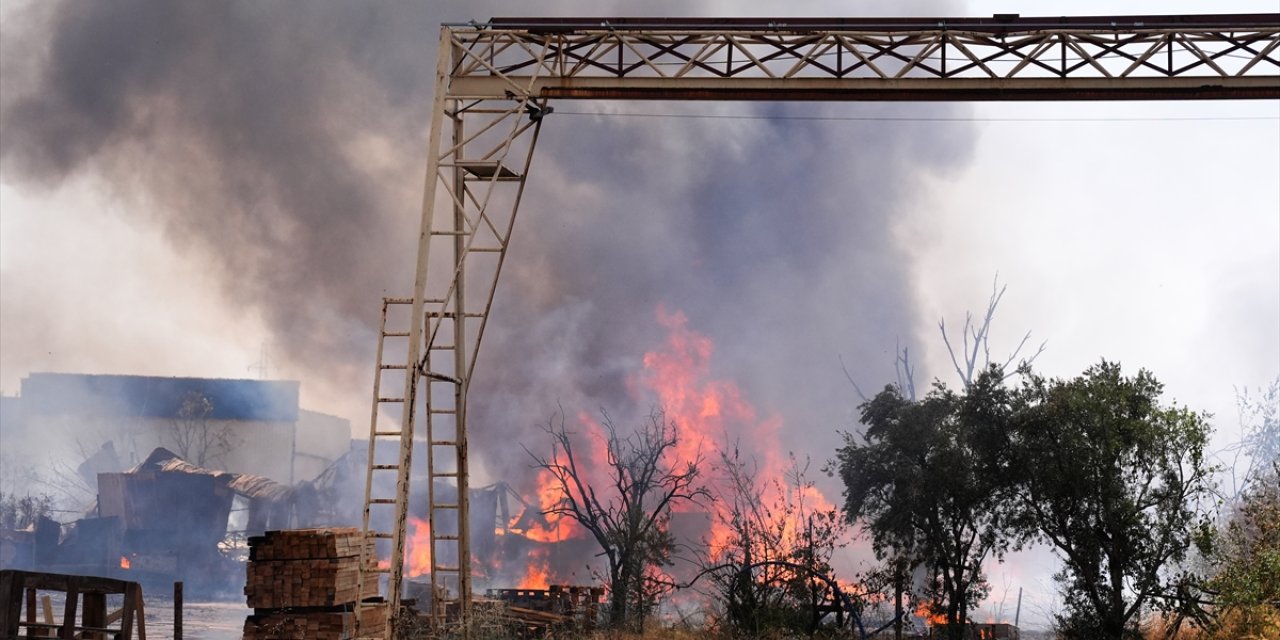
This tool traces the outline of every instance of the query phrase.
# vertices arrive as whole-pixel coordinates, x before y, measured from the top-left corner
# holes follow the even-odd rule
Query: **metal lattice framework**
[[[1158,16],[1114,18],[1004,19],[680,20],[567,20],[502,19],[483,26],[448,30],[456,55],[451,90],[457,96],[492,96],[526,89],[536,96],[550,98],[800,100],[1027,100],[1064,99],[1275,98],[1279,59],[1276,15]]]
[[[384,299],[371,420],[364,526],[390,556],[385,563],[362,562],[361,586],[384,574],[389,616],[398,611],[404,577],[409,488],[415,443],[426,450],[432,613],[439,620],[455,610],[465,624],[471,598],[466,407],[470,384],[540,128],[552,99],[780,100],[901,101],[990,100],[1280,99],[1280,14],[1037,18],[723,19],[496,19],[484,24],[446,25],[441,32],[413,296]],[[384,353],[405,353],[404,361],[385,362]],[[394,493],[382,494],[395,475]],[[403,393],[388,395],[385,382]]]

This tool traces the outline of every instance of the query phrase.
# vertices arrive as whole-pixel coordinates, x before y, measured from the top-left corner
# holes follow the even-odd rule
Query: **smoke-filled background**
[[[869,393],[892,380],[896,344],[911,345],[920,381],[953,378],[935,323],[983,307],[996,271],[1010,288],[997,321],[994,350],[1005,354],[1029,328],[1049,345],[1039,367],[1051,375],[1071,376],[1103,356],[1155,371],[1178,401],[1216,413],[1223,443],[1231,439],[1234,387],[1264,385],[1280,368],[1280,105],[1267,103],[986,105],[561,103],[546,122],[472,395],[472,452],[486,479],[522,474],[542,425],[554,410],[644,412],[652,400],[634,390],[643,355],[663,344],[657,308],[686,313],[689,328],[713,340],[712,375],[736,382],[760,413],[781,417],[784,446],[823,463],[853,423],[858,400],[841,367]],[[0,389],[11,395],[32,370],[255,378],[265,367],[270,377],[302,380],[302,405],[350,418],[358,435],[365,431],[379,297],[410,293],[439,23],[511,15],[691,15],[685,3],[559,2],[534,6],[497,0],[450,5],[410,2],[4,2],[0,67]],[[995,2],[702,3],[697,15],[981,15],[1018,9]],[[1023,15],[1195,11],[1197,6],[1134,3],[1037,3]],[[1213,11],[1275,11],[1272,2],[1231,2]]]

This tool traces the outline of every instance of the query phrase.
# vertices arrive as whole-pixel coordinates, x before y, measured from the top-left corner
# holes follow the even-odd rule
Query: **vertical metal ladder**
[[[378,418],[384,409],[407,411],[412,408],[405,396],[383,396],[383,375],[389,371],[400,372],[408,381],[412,375],[406,363],[387,363],[384,359],[388,339],[398,343],[406,342],[410,336],[409,327],[388,331],[388,317],[396,307],[406,306],[404,316],[412,323],[412,318],[407,309],[414,302],[409,298],[383,298],[377,346],[367,458],[365,491],[362,518],[362,529],[367,539],[373,540],[375,545],[363,545],[358,577],[358,594],[364,595],[369,583],[380,584],[382,575],[389,574],[388,584],[398,584],[402,581],[413,439],[411,421],[407,432],[402,426],[394,429],[384,428]],[[400,607],[400,594],[398,590],[389,590],[385,599],[389,617],[394,618]],[[356,635],[361,638],[375,637],[360,629],[361,613],[367,608],[362,598],[356,608]],[[388,484],[382,478],[390,473],[395,473],[394,493],[389,496],[378,492]],[[389,464],[379,452],[388,450],[393,443],[396,448],[396,462]],[[380,549],[385,547],[384,541],[391,541],[386,563],[380,561]],[[384,638],[392,638],[393,626],[389,618]],[[407,344],[398,351],[408,353]],[[389,525],[390,529],[377,528]]]
[[[424,380],[428,470],[428,516],[430,535],[432,612],[439,627],[447,618],[464,618],[463,603],[470,602],[471,584],[469,514],[469,480],[466,472],[467,446],[465,434],[460,427],[464,422],[466,407],[466,384],[460,372],[466,371],[465,349],[455,347],[465,343],[466,314],[460,322],[456,311],[430,310],[425,313],[428,328]],[[451,301],[462,307],[461,275]],[[439,490],[452,484],[455,489],[452,499],[438,494]]]
[[[468,486],[465,472],[466,444],[457,427],[461,410],[465,412],[464,386],[458,377],[432,369],[433,355],[445,351],[456,370],[465,369],[465,353],[455,347],[454,340],[465,337],[464,323],[456,322],[456,313],[433,310],[425,313],[428,348],[422,367],[413,372],[403,363],[385,362],[388,342],[401,343],[412,338],[409,327],[388,328],[390,316],[401,315],[411,323],[411,298],[383,298],[380,322],[368,447],[362,528],[367,537],[375,541],[376,548],[365,547],[358,580],[359,593],[364,593],[368,583],[380,583],[380,576],[388,574],[388,586],[402,583],[404,575],[412,459],[415,440],[411,420],[407,431],[401,414],[401,427],[392,429],[380,424],[381,413],[412,411],[412,389],[402,396],[384,395],[384,376],[393,371],[408,377],[418,374],[424,391],[428,461],[427,484],[432,610],[440,621],[470,594],[470,568],[461,559],[469,557]],[[401,592],[388,588],[386,604],[393,613],[399,611]],[[452,498],[437,495],[439,481],[458,488]],[[395,478],[393,494],[382,493],[387,489],[392,472]],[[385,562],[381,560],[384,541],[391,541]],[[397,457],[393,463],[386,460],[393,447]],[[442,300],[427,300],[428,305],[442,305]],[[366,609],[369,603],[360,603],[358,609]],[[403,305],[403,314],[393,313]],[[393,353],[401,345],[390,346]]]
[[[410,473],[415,443],[424,446],[427,459],[426,489],[430,547],[431,613],[437,628],[456,622],[463,637],[468,636],[471,589],[467,435],[467,393],[524,187],[543,116],[552,111],[544,99],[536,99],[518,85],[500,95],[472,100],[450,95],[451,70],[459,64],[491,64],[490,55],[461,46],[442,29],[425,182],[413,298],[384,298],[378,340],[363,519],[363,530],[378,543],[374,555],[390,546],[389,559],[381,564],[376,557],[362,558],[359,588],[376,581],[386,595],[388,623],[383,637],[389,640],[396,632],[404,576]],[[383,375],[392,370],[403,373],[403,394],[383,393]],[[379,427],[380,415],[400,411],[399,428]],[[393,496],[378,495],[388,484],[378,480],[394,471],[396,482]],[[384,354],[403,345],[404,362],[386,364]],[[388,530],[378,530],[388,522],[378,507],[395,509]],[[398,443],[398,456],[393,464],[383,450]],[[420,416],[426,427],[415,434],[415,421]]]

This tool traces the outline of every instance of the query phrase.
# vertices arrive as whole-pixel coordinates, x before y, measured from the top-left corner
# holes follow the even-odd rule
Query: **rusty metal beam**
[[[701,79],[630,78],[544,78],[533,81],[531,94],[539,97],[557,99],[793,101],[979,101],[1273,99],[1280,98],[1280,83],[1276,79],[1261,77],[1244,77],[1225,82],[1194,78],[1103,78],[1002,80],[998,79],[941,79],[919,78],[891,79],[804,79],[740,78],[711,82]],[[470,77],[455,80],[452,91],[456,96],[479,97],[503,91],[504,80],[491,77]]]
[[[495,19],[484,25],[453,26],[447,31],[454,44],[449,93],[456,97],[491,98],[514,95],[554,99],[910,101],[1135,100],[1170,99],[1280,99],[1280,13],[1200,16],[1123,16],[1038,18],[716,19]]]

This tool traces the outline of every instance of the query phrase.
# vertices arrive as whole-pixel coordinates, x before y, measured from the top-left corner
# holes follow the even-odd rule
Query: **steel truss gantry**
[[[431,556],[432,614],[439,620],[455,608],[465,623],[471,597],[466,416],[468,392],[538,135],[551,99],[775,100],[898,101],[1003,100],[1280,99],[1280,14],[1029,18],[997,15],[990,18],[756,19],[616,19],[512,18],[441,27],[413,297],[384,300],[371,421],[364,524],[366,532],[389,542],[390,559],[360,573],[362,585],[384,573],[389,615],[399,611],[404,570],[411,465],[415,442],[426,450]],[[379,496],[379,473],[396,475],[394,495]],[[384,395],[384,374],[403,390],[400,396]],[[399,327],[387,328],[396,308],[407,308]],[[402,362],[385,363],[383,354],[392,351],[406,354]],[[438,488],[451,485],[456,498],[437,495]],[[394,511],[389,519],[375,512],[382,505]]]

